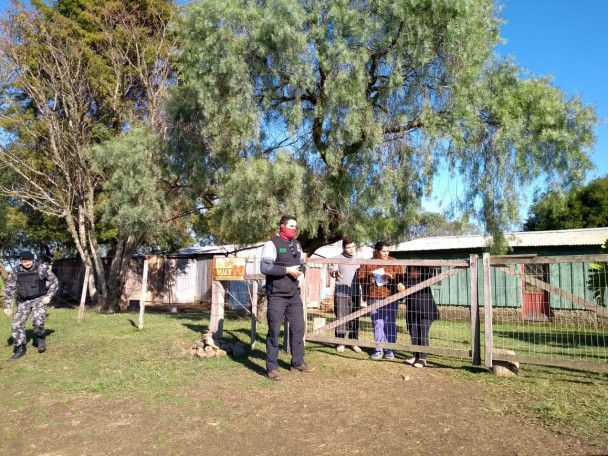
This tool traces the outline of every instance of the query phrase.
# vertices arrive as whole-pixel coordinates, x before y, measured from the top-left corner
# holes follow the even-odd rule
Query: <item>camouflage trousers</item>
[[[33,299],[18,303],[17,308],[12,323],[12,337],[15,346],[24,345],[27,343],[25,327],[27,319],[30,313],[33,313],[33,328],[34,334],[38,337],[45,337],[46,305],[41,302],[43,297]]]

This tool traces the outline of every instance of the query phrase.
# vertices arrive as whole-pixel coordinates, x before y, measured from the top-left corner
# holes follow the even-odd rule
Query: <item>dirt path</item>
[[[593,447],[574,438],[525,423],[512,416],[499,416],[486,410],[484,387],[474,383],[458,380],[440,368],[413,369],[400,363],[363,361],[336,365],[328,363],[312,374],[284,373],[282,382],[271,383],[251,369],[243,368],[227,382],[223,372],[202,375],[196,388],[183,392],[183,402],[167,404],[161,400],[105,399],[100,396],[83,395],[63,401],[47,397],[40,398],[41,408],[36,410],[22,408],[18,404],[3,413],[0,454],[7,455],[259,455],[275,454],[306,455],[453,455],[469,454],[490,455],[587,455],[608,454],[608,448]]]

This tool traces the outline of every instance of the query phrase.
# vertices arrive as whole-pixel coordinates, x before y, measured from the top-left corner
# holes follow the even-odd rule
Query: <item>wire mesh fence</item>
[[[319,301],[307,299],[307,339],[342,345],[368,346],[372,358],[393,357],[391,350],[405,350],[400,356],[422,356],[423,352],[459,356],[471,356],[475,364],[475,353],[479,351],[488,367],[495,359],[580,368],[608,370],[608,296],[606,255],[567,257],[487,257],[482,261],[473,256],[468,262],[429,260],[311,260],[310,266],[319,268],[322,286],[335,289],[332,297]],[[348,298],[340,297],[340,281],[332,271],[349,262],[359,267]],[[347,326],[355,321],[357,330],[355,338]],[[342,308],[345,299],[352,309],[347,315]],[[383,356],[375,355],[377,349],[383,349]]]
[[[307,327],[306,339],[346,347],[360,347],[371,355],[381,349],[381,357],[407,358],[432,354],[471,358],[490,366],[493,360],[509,360],[570,367],[608,370],[608,255],[595,255],[560,257],[514,256],[478,258],[474,254],[467,260],[445,260],[309,259],[303,294]],[[225,309],[251,320],[253,341],[257,330],[265,332],[263,276],[259,275],[258,260],[254,258],[247,264],[247,281],[222,282],[222,288],[213,290],[210,259],[184,258],[150,262],[146,303],[173,310],[203,304],[198,310],[211,310],[212,319],[221,320]],[[59,273],[60,291],[53,301],[57,305],[78,302],[82,288],[83,274],[76,265],[67,265],[74,270]],[[142,272],[139,261],[130,269],[122,300],[138,306],[141,293]],[[213,307],[210,302],[221,298],[222,307]]]
[[[520,361],[562,366],[605,369],[608,362],[608,347],[607,270],[606,265],[607,255],[590,256],[544,257],[521,258],[495,257],[490,259],[492,283],[491,297],[492,301],[492,350],[517,357]]]
[[[326,288],[335,290],[328,298],[322,300],[306,299],[308,339],[337,344],[341,351],[341,345],[368,347],[373,359],[401,357],[425,359],[428,352],[468,357],[472,342],[469,306],[469,283],[465,277],[469,262],[442,260],[350,260],[340,259],[309,260],[309,268],[319,268],[318,276]],[[445,280],[451,284],[451,293],[440,293],[440,287]],[[464,303],[462,307],[450,306],[449,299],[457,297]],[[440,317],[443,313],[450,315],[449,319]],[[395,350],[411,352],[395,354]]]

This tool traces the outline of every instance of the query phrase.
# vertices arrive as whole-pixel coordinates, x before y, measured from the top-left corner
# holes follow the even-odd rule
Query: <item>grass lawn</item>
[[[76,397],[100,398],[107,402],[130,400],[144,404],[151,410],[179,409],[174,422],[165,416],[165,424],[177,426],[184,417],[220,413],[222,396],[206,394],[194,401],[188,392],[200,388],[201,378],[210,378],[217,386],[230,384],[230,390],[223,393],[234,396],[251,392],[260,396],[275,385],[262,375],[243,375],[243,371],[264,373],[264,327],[260,328],[255,350],[249,350],[250,321],[245,318],[227,315],[224,325],[224,341],[245,344],[247,356],[242,359],[227,358],[199,360],[190,355],[190,348],[208,327],[209,314],[181,313],[177,314],[147,313],[143,331],[137,330],[138,315],[134,313],[106,315],[86,313],[82,324],[77,324],[77,309],[50,309],[47,325],[48,352],[41,356],[28,343],[28,355],[16,362],[0,361],[0,371],[5,391],[0,397],[0,410],[18,413],[4,416],[5,422],[0,433],[0,451],[4,443],[18,440],[12,425],[18,425],[17,415],[34,409],[37,423],[53,422],[57,404],[73,402]],[[433,363],[446,368],[447,375],[460,381],[481,386],[490,393],[484,398],[484,409],[492,415],[516,417],[528,423],[562,431],[608,449],[608,374],[524,365],[518,378],[497,378],[484,369],[472,367],[466,360],[432,357]],[[336,356],[334,347],[318,343],[307,343],[307,361],[319,368],[330,381],[353,376],[362,379],[378,366],[361,355],[357,359]],[[1,356],[7,359],[13,350],[7,343],[10,333],[10,321],[3,317],[0,322]],[[282,369],[287,366],[289,355],[281,354]],[[33,335],[28,328],[28,339]]]

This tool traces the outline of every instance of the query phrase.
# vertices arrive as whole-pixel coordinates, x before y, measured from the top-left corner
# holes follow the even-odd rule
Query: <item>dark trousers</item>
[[[429,338],[430,328],[433,320],[427,318],[422,314],[418,312],[407,312],[407,324],[411,339],[411,343],[414,345],[425,346],[429,346]],[[414,352],[413,355],[418,359],[427,359],[427,353]]]
[[[299,366],[304,364],[304,343],[305,325],[303,308],[303,304],[300,295],[290,297],[279,297],[267,296],[268,304],[267,311],[268,331],[266,339],[266,367],[268,371],[274,370],[278,369],[279,341],[281,326],[285,319],[289,324],[289,340],[293,366]]]
[[[337,319],[340,319],[350,314],[358,309],[357,297],[344,295],[335,295],[334,302],[334,309]],[[335,330],[335,337],[341,338],[358,339],[359,322],[359,318],[356,318],[340,325]]]

